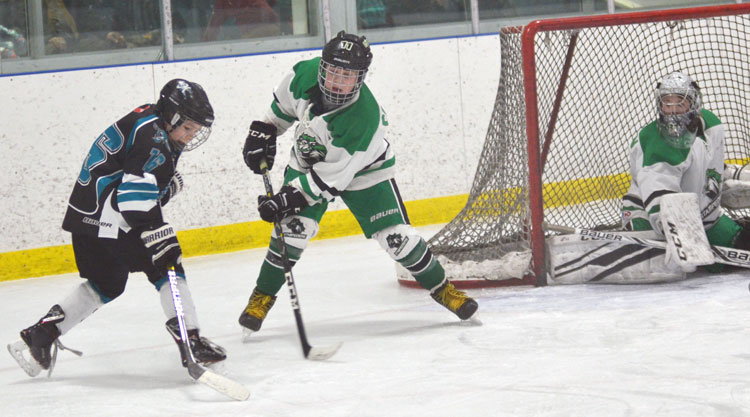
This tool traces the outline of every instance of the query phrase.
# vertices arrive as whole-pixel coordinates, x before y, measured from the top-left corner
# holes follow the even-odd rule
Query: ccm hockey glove
[[[260,166],[262,160],[266,160],[269,171],[273,166],[276,153],[276,146],[277,130],[275,126],[261,121],[252,121],[250,129],[243,148],[243,158],[248,167],[256,174],[263,174]]]
[[[141,238],[154,266],[164,274],[171,265],[181,269],[182,252],[175,233],[172,227],[166,223],[163,224],[146,230],[141,233]]]
[[[262,219],[267,222],[272,222],[280,220],[289,215],[299,213],[301,209],[307,206],[307,201],[300,191],[289,185],[285,185],[278,193],[271,197],[263,195],[258,197],[258,211]]]

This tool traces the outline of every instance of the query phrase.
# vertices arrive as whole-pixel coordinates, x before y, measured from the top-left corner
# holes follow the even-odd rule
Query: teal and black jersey
[[[155,113],[152,105],[147,104],[137,108],[110,126],[95,140],[86,157],[73,189],[63,223],[63,230],[104,238],[118,239],[121,231],[126,233],[132,229],[139,229],[145,226],[163,223],[160,198],[165,193],[174,174],[179,154],[170,144],[162,119]]]

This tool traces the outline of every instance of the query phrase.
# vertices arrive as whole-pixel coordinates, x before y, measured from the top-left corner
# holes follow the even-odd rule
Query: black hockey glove
[[[280,220],[289,215],[299,213],[301,209],[307,206],[307,202],[302,193],[292,186],[285,185],[278,193],[271,197],[263,195],[258,197],[258,211],[262,219],[267,222],[272,222]]]
[[[181,269],[182,252],[173,227],[165,223],[155,227],[149,228],[141,233],[141,238],[154,266],[164,274],[171,265]]]
[[[259,174],[263,173],[260,165],[262,160],[266,160],[269,171],[273,167],[276,151],[276,134],[277,130],[274,125],[259,121],[252,121],[250,129],[243,148],[243,154],[244,160],[247,165],[254,173]]]
[[[160,197],[160,202],[162,206],[166,205],[174,196],[182,190],[183,186],[183,180],[181,174],[178,172],[176,170],[174,176],[172,177],[168,186]]]

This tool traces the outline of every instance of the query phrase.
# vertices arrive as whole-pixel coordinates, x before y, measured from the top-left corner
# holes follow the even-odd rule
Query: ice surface
[[[398,286],[392,262],[376,243],[359,236],[311,243],[295,271],[303,317],[312,345],[345,344],[328,362],[303,360],[285,286],[261,331],[243,345],[237,319],[250,294],[265,251],[261,249],[185,260],[187,274],[204,334],[227,349],[229,357],[220,370],[251,388],[252,395],[247,402],[236,402],[192,381],[180,363],[178,350],[165,330],[158,295],[141,273],[132,276],[125,293],[62,337],[65,345],[85,351],[83,358],[61,351],[52,377],[29,378],[7,353],[0,354],[0,416],[270,416],[330,417],[345,416],[577,416],[750,416],[750,298],[747,272],[699,276],[682,282],[658,285],[525,287],[469,290],[479,303],[482,326],[465,326],[420,290]],[[0,283],[3,343],[17,339],[19,330],[33,323],[81,281],[75,274]]]

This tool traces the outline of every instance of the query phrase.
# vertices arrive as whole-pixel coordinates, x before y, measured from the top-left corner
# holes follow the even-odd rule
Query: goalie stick
[[[280,221],[275,221],[274,226],[279,242],[281,258],[285,276],[285,280],[290,293],[290,300],[293,310],[303,354],[306,359],[317,360],[326,360],[335,354],[341,346],[341,342],[333,346],[314,347],[309,344],[302,319],[300,306],[296,288],[286,248],[284,234],[281,226]],[[270,181],[268,168],[266,160],[262,160],[260,165],[267,197],[272,197],[274,193],[272,185]]]
[[[189,344],[186,326],[184,320],[184,314],[182,302],[176,280],[176,274],[173,268],[169,268],[168,275],[173,303],[177,317],[180,333],[180,337],[183,342],[181,348],[184,352],[187,359],[187,368],[190,376],[195,380],[219,392],[239,401],[243,401],[250,397],[250,391],[243,385],[224,376],[218,374],[198,364],[195,360]]]
[[[608,232],[579,228],[575,228],[550,224],[545,222],[544,226],[547,230],[565,233],[572,233],[597,239],[623,243],[632,243],[644,246],[666,249],[666,242],[660,240],[640,238],[619,234],[615,232]],[[713,256],[713,262],[736,266],[746,268],[750,268],[750,251],[726,247],[710,245]]]

